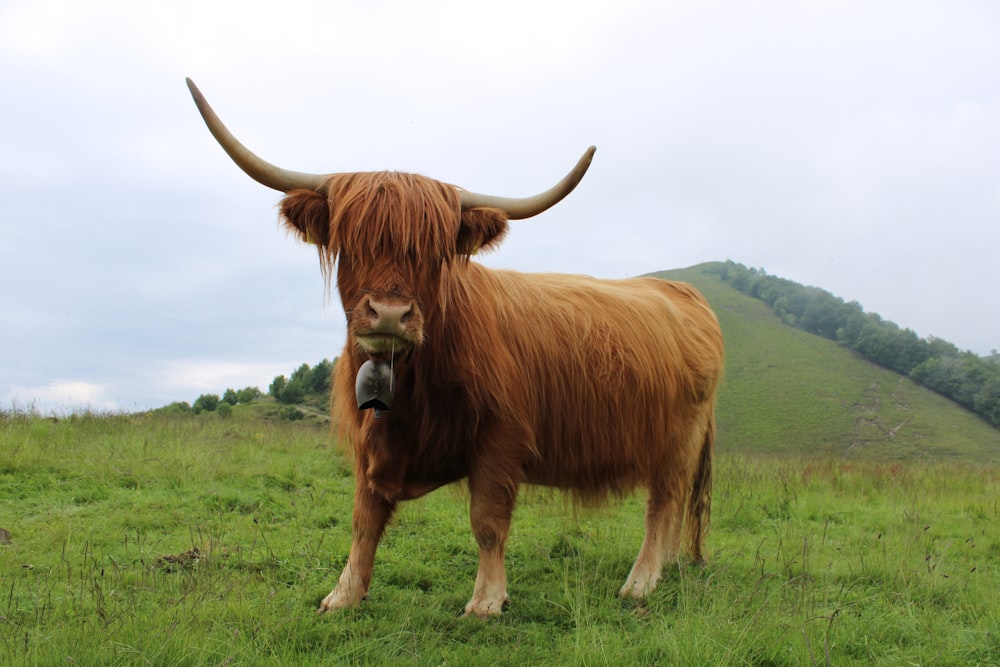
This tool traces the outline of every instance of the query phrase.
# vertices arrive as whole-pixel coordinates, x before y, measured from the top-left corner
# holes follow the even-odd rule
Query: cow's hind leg
[[[680,548],[682,494],[676,483],[667,482],[651,486],[647,503],[644,540],[634,565],[619,593],[620,597],[643,598],[655,588],[665,563],[676,558]]]
[[[394,511],[396,504],[373,492],[369,487],[366,479],[359,476],[356,489],[352,521],[352,544],[347,563],[339,578],[337,586],[325,597],[317,611],[321,613],[341,608],[355,606],[366,599],[373,571],[375,553],[386,526]]]

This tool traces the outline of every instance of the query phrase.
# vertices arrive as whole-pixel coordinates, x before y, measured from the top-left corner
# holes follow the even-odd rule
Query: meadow
[[[379,550],[370,599],[357,609],[318,617],[313,609],[333,585],[348,553],[353,482],[349,464],[331,443],[327,426],[236,418],[81,414],[57,419],[5,411],[0,420],[0,665],[311,665],[366,664],[436,665],[850,665],[854,664],[999,665],[1000,652],[1000,465],[921,457],[885,459],[824,454],[735,451],[720,440],[707,565],[683,562],[667,571],[658,589],[642,604],[616,598],[641,541],[643,504],[641,494],[599,510],[576,510],[557,494],[533,489],[522,494],[509,545],[510,607],[500,619],[484,621],[459,617],[475,577],[476,559],[464,489],[447,488],[403,506]]]

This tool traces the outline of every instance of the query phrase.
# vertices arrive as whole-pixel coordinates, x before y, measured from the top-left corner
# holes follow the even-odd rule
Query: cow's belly
[[[634,461],[617,455],[612,450],[603,455],[592,452],[586,457],[574,457],[571,451],[564,450],[554,455],[540,460],[524,468],[526,483],[574,491],[587,495],[614,492],[627,492],[636,486],[642,476]]]

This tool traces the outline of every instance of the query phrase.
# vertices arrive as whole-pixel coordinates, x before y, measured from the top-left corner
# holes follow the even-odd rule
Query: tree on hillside
[[[293,379],[286,384],[277,398],[278,401],[285,404],[295,404],[300,403],[305,399],[306,393],[306,384],[300,379]]]
[[[994,425],[1000,427],[1000,368],[994,365],[993,369],[983,383],[975,398],[975,410],[982,415]]]
[[[228,387],[222,397],[221,401],[227,403],[232,406],[249,403],[260,398],[264,395],[258,387],[247,387],[238,391]]]
[[[310,373],[309,383],[309,389],[312,393],[321,394],[329,392],[331,385],[331,377],[333,369],[333,363],[325,358],[314,367]]]
[[[237,402],[239,404],[247,404],[264,396],[263,392],[257,387],[247,387],[236,392]]]
[[[274,378],[269,386],[269,395],[276,400],[279,400],[282,392],[287,383],[287,378],[283,375],[279,375]]]
[[[201,394],[195,401],[192,406],[192,408],[195,414],[199,414],[203,411],[211,412],[216,410],[220,402],[220,397],[215,394]]]
[[[304,363],[293,371],[279,398],[282,403],[291,404],[301,403],[305,398],[308,391],[311,377],[311,370],[308,364]]]

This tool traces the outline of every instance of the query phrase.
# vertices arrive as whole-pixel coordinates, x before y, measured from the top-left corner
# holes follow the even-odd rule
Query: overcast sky
[[[481,259],[490,266],[617,278],[726,258],[831,292],[901,325],[984,355],[1000,345],[1000,3],[954,0],[594,1],[415,2],[286,0],[280,2],[3,0],[0,11],[0,407],[143,409],[245,386],[266,387],[275,375],[340,354],[346,324],[335,294],[327,300],[314,249],[288,238],[275,222],[279,194],[251,181],[231,163],[205,129],[183,82],[191,76],[233,132],[256,153],[286,168],[318,172],[392,169],[417,172],[476,191],[512,196],[534,194],[559,180],[591,143],[598,148],[592,168],[574,193],[542,216],[514,223],[502,249]]]

